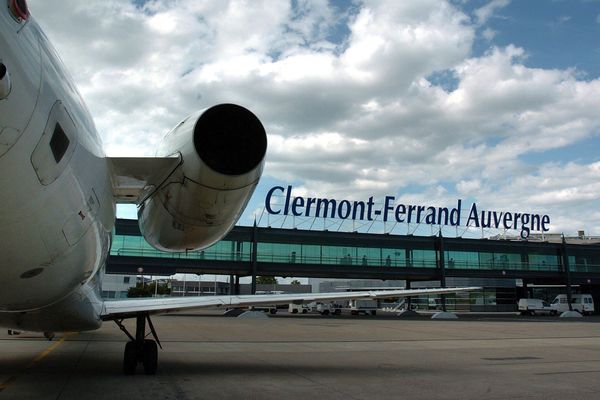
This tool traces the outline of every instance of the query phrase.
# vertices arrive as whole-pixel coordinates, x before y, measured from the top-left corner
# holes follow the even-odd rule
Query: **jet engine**
[[[157,156],[179,156],[181,163],[163,182],[157,183],[147,191],[147,196],[139,205],[138,218],[141,231],[147,242],[157,249],[167,251],[199,250],[210,246],[227,234],[239,218],[251,196],[262,173],[267,145],[266,131],[258,118],[246,108],[232,104],[221,104],[192,115],[183,121],[165,136],[158,151]]]

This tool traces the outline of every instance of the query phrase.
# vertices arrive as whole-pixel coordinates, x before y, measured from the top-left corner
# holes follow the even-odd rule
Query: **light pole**
[[[143,277],[143,269],[142,267],[138,267],[137,270],[137,272],[142,275],[140,275],[142,283],[142,287],[144,287],[144,283],[142,282],[144,282]]]

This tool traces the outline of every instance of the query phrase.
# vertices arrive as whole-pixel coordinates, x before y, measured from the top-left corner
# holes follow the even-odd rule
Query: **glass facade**
[[[531,252],[524,253],[494,252],[483,251],[479,252],[471,251],[445,251],[446,267],[451,269],[500,270],[544,271],[561,271],[562,259],[556,254],[542,254]]]
[[[251,242],[223,240],[208,248],[202,251],[193,251],[178,253],[165,252],[154,249],[146,242],[142,236],[122,235],[113,235],[113,240],[110,254],[114,256],[136,256],[162,258],[194,259],[201,260],[205,259],[210,260],[245,261],[251,261],[251,252],[252,244]]]
[[[118,228],[114,236],[110,254],[114,256],[137,256],[163,258],[252,262],[253,236],[258,238],[256,245],[256,262],[264,263],[345,266],[354,266],[358,268],[393,268],[430,269],[439,267],[440,248],[443,248],[445,268],[454,270],[558,272],[564,271],[561,245],[556,243],[541,243],[464,239],[455,238],[445,239],[434,237],[420,237],[322,232],[263,228],[254,232],[250,227],[236,227],[225,239],[202,251],[193,251],[182,253],[171,253],[154,250],[140,235],[136,224],[129,223],[128,229]],[[600,273],[600,255],[599,246],[570,245],[567,252],[570,270],[574,272]]]

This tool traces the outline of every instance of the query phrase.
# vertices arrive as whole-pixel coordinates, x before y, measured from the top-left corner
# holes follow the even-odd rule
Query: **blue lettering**
[[[410,223],[411,223],[412,216],[412,212],[417,208],[415,205],[409,205],[408,210],[408,217],[407,222]]]
[[[350,214],[351,210],[351,205],[349,201],[347,200],[343,200],[339,203],[337,212],[340,219],[347,219]],[[343,207],[346,207],[346,210],[343,210]]]
[[[427,210],[427,214],[425,219],[425,223],[431,225],[435,224],[436,222],[436,209],[433,207],[428,207]]]
[[[358,219],[362,221],[364,219],[365,203],[361,201],[354,201],[353,204],[352,216],[352,220],[356,220],[357,218],[357,212],[360,208],[360,216]]]
[[[400,204],[396,207],[395,214],[395,218],[398,223],[404,222],[404,219],[400,217],[406,213],[406,207],[404,204]]]
[[[534,214],[532,215],[531,216],[531,229],[535,231],[539,231],[540,229],[540,215]]]
[[[393,219],[399,223],[419,223],[457,226],[461,226],[461,214],[462,200],[458,198],[456,207],[452,208],[398,204],[394,204],[396,200],[394,196],[385,196],[382,209],[374,209],[375,204],[373,196],[369,197],[367,201],[354,201],[329,199],[325,198],[297,197],[292,196],[293,186],[288,184],[287,188],[276,186],[270,188],[265,197],[265,209],[268,214],[301,216],[321,218],[333,218],[359,220],[364,221],[366,216],[366,220],[373,221],[373,217],[383,214],[383,223]],[[548,215],[491,211],[482,210],[479,214],[476,203],[472,203],[465,226],[500,229],[515,229],[520,231],[521,237],[525,238],[529,237],[530,232],[541,231],[546,232],[550,230],[550,219]],[[284,204],[280,204],[272,197],[278,197],[285,196]],[[390,215],[394,212],[394,218]]]
[[[512,214],[508,212],[506,214],[505,212],[503,219],[503,223],[504,229],[511,229],[513,215],[512,217]]]
[[[323,206],[324,211],[323,214],[323,218],[327,218],[327,214],[329,210],[330,205],[331,207],[331,218],[335,218],[336,208],[336,204],[337,204],[336,200],[332,199],[331,200],[327,199],[319,199],[317,200],[316,211],[316,217],[320,217],[320,212]]]
[[[370,221],[372,221],[372,208],[374,204],[373,200],[373,196],[371,196],[368,201],[367,204],[367,219]]]
[[[303,211],[297,212],[297,207],[301,207],[300,208],[304,206],[304,198],[300,197],[295,197],[292,203],[292,214],[295,216],[301,216]]]
[[[450,222],[451,226],[459,226],[460,224],[460,218],[462,201],[460,198],[457,203],[457,207],[453,209],[450,213]]]
[[[449,212],[448,208],[442,207],[441,206],[438,210],[438,214],[437,223],[439,225],[448,225],[449,216]]]
[[[550,217],[547,215],[543,215],[541,224],[542,228],[543,231],[545,232],[549,231],[549,229],[546,225],[550,223]]]
[[[275,186],[270,189],[265,199],[265,208],[269,214],[273,214],[277,215],[282,211],[280,210],[279,209],[276,213],[271,207],[271,198],[273,194],[276,190],[280,190],[283,194],[284,188],[280,186]]]
[[[470,226],[471,221],[473,221],[474,222],[476,227],[478,227],[480,226],[478,216],[476,205],[476,203],[473,203],[471,208],[469,216],[467,221],[466,224],[467,227]]]
[[[494,228],[499,228],[500,226],[500,222],[503,214],[502,212],[498,213],[495,211],[493,212]]]
[[[386,222],[387,222],[388,218],[388,209],[389,211],[393,210],[393,206],[392,205],[395,199],[395,197],[393,196],[387,196],[385,197],[384,208],[384,212],[383,221]]]

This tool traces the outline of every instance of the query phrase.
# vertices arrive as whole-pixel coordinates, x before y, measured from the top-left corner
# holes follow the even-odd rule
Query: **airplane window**
[[[70,142],[68,138],[59,123],[56,123],[54,131],[52,137],[50,141],[50,146],[56,163],[60,162],[67,150]]]

